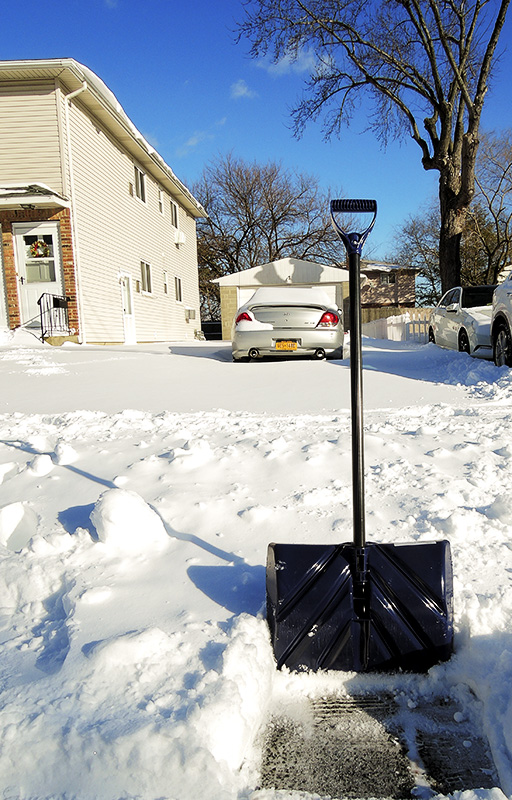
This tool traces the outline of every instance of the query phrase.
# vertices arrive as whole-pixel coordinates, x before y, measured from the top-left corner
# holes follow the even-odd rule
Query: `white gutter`
[[[72,100],[79,95],[88,89],[87,82],[84,80],[81,87],[65,96],[65,116],[66,132],[70,189],[69,193],[71,201],[70,211],[71,223],[71,235],[73,248],[75,272],[75,277],[77,292],[77,305],[80,336],[79,334],[79,341],[86,345],[86,336],[83,315],[83,300],[79,250],[76,218],[74,213],[75,205],[74,175],[72,153],[70,129],[69,110]]]

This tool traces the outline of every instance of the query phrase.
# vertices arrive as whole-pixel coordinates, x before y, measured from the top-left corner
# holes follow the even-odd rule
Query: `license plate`
[[[287,351],[292,351],[297,349],[297,341],[285,340],[279,340],[281,341],[276,341],[275,346],[276,350]]]

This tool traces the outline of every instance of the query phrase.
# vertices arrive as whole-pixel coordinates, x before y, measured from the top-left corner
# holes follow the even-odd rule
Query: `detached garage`
[[[251,298],[257,288],[290,285],[308,288],[321,285],[323,290],[340,309],[344,308],[344,302],[348,296],[348,285],[349,275],[347,270],[327,265],[290,258],[285,258],[213,280],[220,288],[222,331],[222,338],[229,340],[231,336],[231,327],[237,309]]]

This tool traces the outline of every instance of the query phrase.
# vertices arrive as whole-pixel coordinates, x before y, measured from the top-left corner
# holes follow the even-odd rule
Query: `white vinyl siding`
[[[199,300],[195,220],[180,208],[180,226],[186,234],[186,244],[178,247],[169,224],[169,218],[159,212],[159,193],[162,187],[146,172],[146,203],[135,202],[125,188],[134,180],[133,158],[94,120],[81,108],[78,96],[71,106],[69,115],[71,128],[75,197],[75,216],[80,258],[81,291],[85,332],[88,342],[123,341],[123,318],[118,283],[121,272],[131,274],[135,288],[133,302],[137,340],[142,341],[171,340],[193,338],[195,328],[199,327]],[[165,293],[161,277],[164,270],[170,275],[178,274],[182,277],[184,305],[197,309],[196,323],[186,322],[183,304],[177,304],[172,292]],[[151,302],[142,289],[140,253],[151,266],[152,286]],[[169,207],[172,197],[165,191],[165,204]]]
[[[1,124],[0,147],[0,173],[2,183],[44,183],[59,194],[63,192],[61,160],[63,143],[59,134],[59,117],[57,107],[57,97],[53,82],[28,84],[0,84],[0,116]]]

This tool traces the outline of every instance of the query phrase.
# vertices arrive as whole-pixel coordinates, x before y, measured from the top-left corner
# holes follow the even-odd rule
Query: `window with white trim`
[[[135,194],[142,202],[146,203],[146,176],[144,172],[134,165],[134,184]]]
[[[395,284],[396,280],[396,274],[394,273],[381,273],[380,276],[380,284],[383,285],[391,284]]]
[[[180,226],[178,225],[179,219],[178,207],[175,202],[171,200],[170,205],[171,225],[176,229]]]
[[[151,267],[149,263],[144,261],[140,261],[141,273],[141,286],[142,292],[152,293],[152,288]]]
[[[160,188],[158,191],[158,203],[159,211],[163,216],[164,214],[164,194],[163,192]]]
[[[168,274],[166,270],[164,270],[163,273],[163,286],[164,294],[168,294]]]
[[[175,277],[175,293],[176,301],[178,302],[182,302],[182,283],[181,278],[177,277]]]

